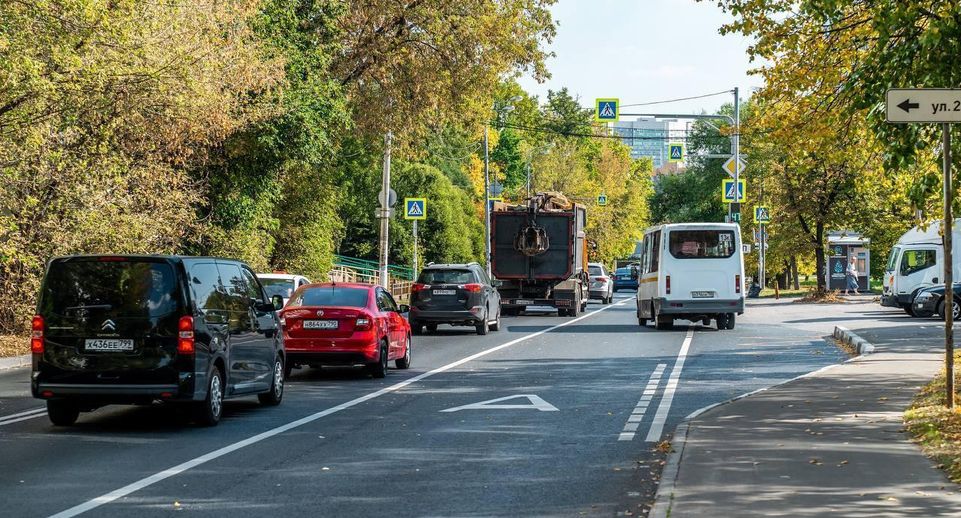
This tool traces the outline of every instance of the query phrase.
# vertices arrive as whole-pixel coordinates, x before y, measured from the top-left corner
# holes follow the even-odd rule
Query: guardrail
[[[335,264],[329,274],[330,280],[334,282],[379,284],[379,271],[375,262],[356,259],[348,264]],[[411,272],[406,278],[397,275],[396,271],[388,271],[388,290],[395,299],[402,303],[408,303],[413,283],[413,273],[411,269],[407,268]],[[395,267],[401,271],[406,267]]]

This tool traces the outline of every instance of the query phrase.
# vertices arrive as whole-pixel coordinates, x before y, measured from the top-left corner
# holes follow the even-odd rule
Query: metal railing
[[[379,274],[378,265],[375,261],[371,261],[341,256],[335,256],[335,264],[329,273],[329,279],[333,282],[379,284]],[[395,265],[391,265],[388,270],[388,290],[395,299],[404,303],[408,303],[413,283],[413,272],[411,268]]]

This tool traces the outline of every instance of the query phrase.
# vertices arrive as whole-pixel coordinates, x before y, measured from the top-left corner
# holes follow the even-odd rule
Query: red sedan
[[[294,365],[308,365],[315,368],[324,365],[363,365],[374,378],[382,378],[386,375],[389,361],[394,359],[397,369],[408,369],[411,361],[411,331],[407,320],[401,315],[410,309],[405,305],[398,305],[387,291],[380,287],[367,284],[325,283],[305,285],[297,289],[280,313],[280,317],[287,360],[287,375]]]

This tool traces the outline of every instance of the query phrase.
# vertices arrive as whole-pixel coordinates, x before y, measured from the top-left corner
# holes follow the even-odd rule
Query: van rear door
[[[179,381],[175,362],[179,320],[185,305],[179,266],[162,258],[93,257],[75,257],[54,260],[50,265],[42,286],[38,310],[45,323],[45,346],[40,369],[44,382],[74,384],[174,384]]]
[[[664,291],[666,298],[677,300],[697,300],[702,299],[733,300],[743,297],[743,293],[737,287],[738,280],[743,284],[740,245],[736,232],[732,229],[696,229],[680,228],[668,230],[665,260],[661,266],[664,276]],[[668,294],[668,276],[670,289]]]

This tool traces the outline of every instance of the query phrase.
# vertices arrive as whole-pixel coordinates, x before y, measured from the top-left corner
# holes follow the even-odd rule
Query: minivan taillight
[[[194,355],[195,349],[194,320],[192,316],[184,316],[180,318],[178,325],[178,341],[177,350],[178,354],[187,355]]]
[[[740,292],[741,294],[741,278],[739,274],[735,274],[735,292],[739,294]]]
[[[361,316],[356,319],[355,325],[355,329],[360,330],[370,330],[372,327],[372,319],[366,316]]]
[[[415,293],[421,291],[426,290],[430,288],[430,285],[426,284],[418,283],[414,283],[412,286],[412,292]]]
[[[665,286],[666,294],[670,294],[671,292],[671,279],[669,275],[665,276]]]
[[[462,286],[465,291],[473,293],[479,293],[482,289],[482,285],[478,283],[470,283]]]
[[[31,347],[31,352],[37,354],[42,354],[44,351],[44,328],[45,326],[43,317],[39,315],[35,315],[32,320]]]

